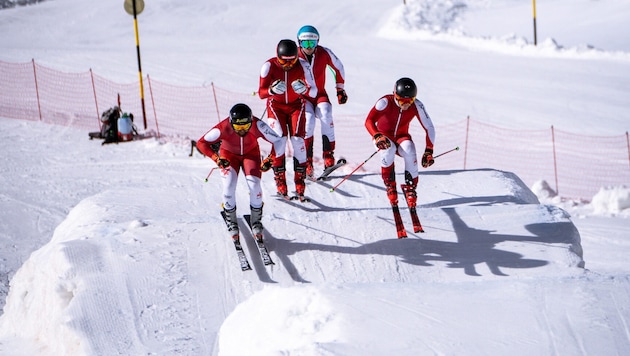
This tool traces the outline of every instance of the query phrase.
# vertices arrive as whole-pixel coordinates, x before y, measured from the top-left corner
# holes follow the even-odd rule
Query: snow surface
[[[382,181],[374,172],[359,172],[331,193],[329,189],[361,162],[352,162],[328,182],[308,184],[309,204],[278,202],[271,174],[263,175],[266,237],[275,266],[264,267],[241,220],[245,250],[255,270],[242,273],[219,214],[221,182],[216,172],[203,182],[214,163],[198,154],[188,158],[188,141],[154,139],[102,146],[78,129],[0,118],[0,172],[0,293],[7,296],[0,322],[0,354],[15,355],[260,355],[576,354],[621,355],[630,351],[630,187],[604,187],[588,204],[555,197],[543,180],[527,188],[515,174],[492,169],[420,172],[419,215],[427,232],[397,241]],[[538,128],[550,125],[586,135],[618,135],[629,130],[627,91],[630,87],[630,3],[622,0],[561,0],[537,2],[539,46],[532,46],[531,4],[513,0],[470,0],[393,4],[380,1],[257,2],[152,0],[139,17],[144,71],[161,80],[192,85],[212,82],[247,93],[257,86],[258,70],[281,38],[292,38],[301,24],[312,23],[322,32],[322,43],[332,48],[346,64],[349,104],[334,107],[335,112],[362,114],[402,76],[417,78],[423,100],[437,127],[470,116],[504,127]],[[94,70],[100,75],[126,83],[137,78],[132,22],[120,3],[52,0],[35,5],[0,11],[0,60],[22,62],[35,58],[41,64],[68,71]],[[360,123],[359,132],[337,133],[345,149],[366,157],[373,151]],[[246,185],[240,180],[237,199],[240,215],[249,214]],[[411,225],[406,208],[401,210],[406,224]]]

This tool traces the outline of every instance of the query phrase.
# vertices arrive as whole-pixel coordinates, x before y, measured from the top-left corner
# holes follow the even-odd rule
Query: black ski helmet
[[[395,85],[395,93],[398,97],[405,98],[415,98],[417,95],[417,88],[415,83],[412,79],[405,77],[398,79]]]
[[[241,103],[234,105],[230,110],[230,123],[233,125],[241,125],[249,123],[252,123],[252,111],[248,105]]]
[[[298,57],[298,49],[297,45],[293,40],[287,39],[282,39],[278,44],[276,53],[278,58],[288,59],[292,57]]]

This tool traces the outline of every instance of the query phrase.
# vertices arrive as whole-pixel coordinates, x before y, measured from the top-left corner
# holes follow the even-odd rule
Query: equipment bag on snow
[[[118,129],[117,127],[121,112],[120,108],[117,106],[115,106],[103,112],[100,119],[102,124],[100,132],[90,132],[89,135],[90,139],[97,138],[104,139],[103,144],[118,141]]]
[[[133,115],[131,114],[124,113],[121,117],[117,119],[118,139],[120,141],[128,141],[133,140],[134,129],[133,124],[133,120],[132,122]]]
[[[109,143],[130,141],[133,140],[135,135],[138,135],[137,129],[133,123],[133,113],[122,113],[120,107],[115,106],[102,113],[101,118],[102,126],[100,132],[90,132],[89,135],[90,139],[97,138],[104,139],[103,145]]]

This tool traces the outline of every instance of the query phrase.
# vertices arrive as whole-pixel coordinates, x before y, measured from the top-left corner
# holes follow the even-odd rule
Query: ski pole
[[[219,167],[213,167],[208,174],[205,179],[204,182],[208,182],[208,180],[210,176],[214,171],[214,170],[218,168]]]
[[[433,157],[433,159],[437,158],[451,152],[459,150],[459,147],[458,146],[453,149],[447,151],[437,155]]]
[[[345,181],[360,168],[369,160],[380,151],[378,150],[373,153],[364,161],[358,166],[340,182],[332,188],[331,187],[330,192],[332,192],[340,185]]]

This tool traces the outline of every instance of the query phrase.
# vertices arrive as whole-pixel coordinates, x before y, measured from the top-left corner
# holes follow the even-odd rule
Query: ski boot
[[[263,229],[262,218],[263,210],[262,206],[259,208],[255,208],[252,206],[250,206],[251,210],[251,219],[250,221],[252,232],[257,242],[262,242],[263,236]]]
[[[307,198],[304,196],[306,184],[305,186],[306,170],[306,163],[300,164],[296,161],[294,162],[295,166],[294,180],[296,189],[296,197],[302,202],[307,201]]]
[[[286,182],[285,167],[281,166],[283,167],[275,167],[273,168],[274,172],[274,178],[276,185],[278,194],[286,199],[288,196],[288,190]]]
[[[385,185],[388,199],[389,199],[391,205],[394,206],[398,206],[398,193],[397,191],[395,182],[386,182]]]
[[[388,167],[382,167],[381,172],[382,178],[386,188],[388,198],[392,206],[398,206],[398,193],[397,193],[395,176],[394,167],[394,163]]]
[[[306,175],[309,179],[314,180],[313,156],[313,137],[309,137],[311,138],[306,138],[304,139],[307,155]]]
[[[323,153],[324,161],[324,165],[325,169],[331,167],[335,165],[336,163],[334,156],[334,153],[331,151],[324,151]]]
[[[412,178],[410,173],[407,170],[405,173],[405,184],[400,184],[405,197],[409,210],[414,228],[414,232],[424,232],[423,228],[419,219],[416,208],[417,196],[416,189],[418,181],[418,177]]]
[[[406,199],[407,205],[410,208],[416,208],[417,195],[416,190],[417,185],[418,181],[418,177],[412,178],[410,172],[405,172],[405,184],[402,184],[401,187]]]
[[[239,240],[239,230],[236,213],[236,207],[232,208],[233,209],[228,210],[224,208],[226,224],[227,226],[229,235],[232,239],[235,242]]]
[[[335,141],[331,142],[327,136],[326,135],[322,135],[323,150],[324,168],[328,168],[334,165],[335,165],[336,162],[334,157]]]

